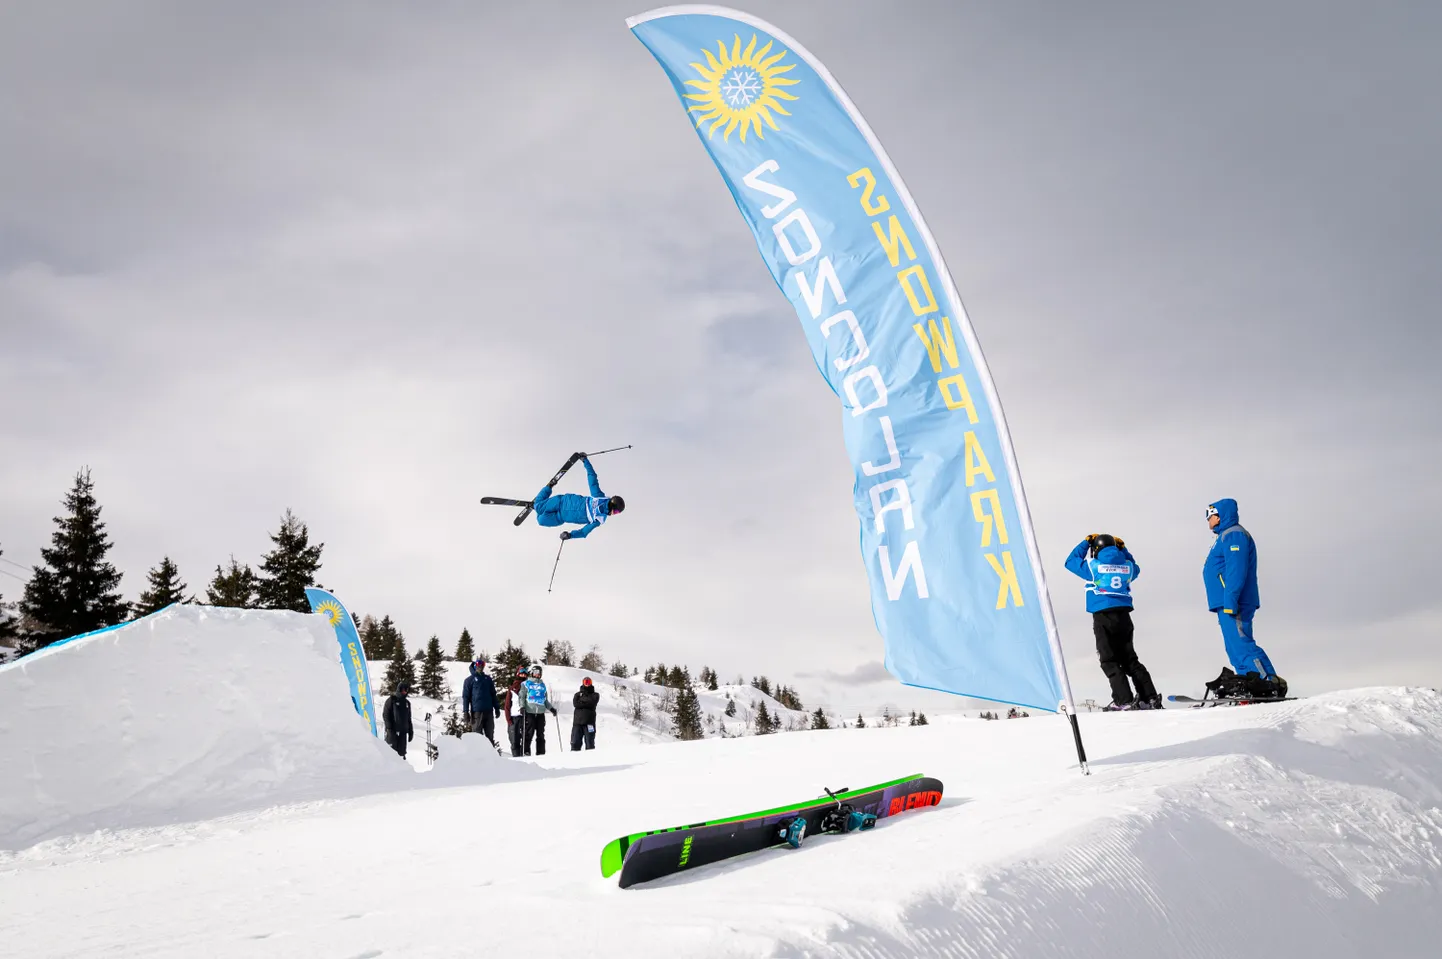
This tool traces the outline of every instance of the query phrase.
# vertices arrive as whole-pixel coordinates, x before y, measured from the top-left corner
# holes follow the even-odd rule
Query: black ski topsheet
[[[523,507],[530,506],[532,502],[530,500],[493,497],[488,496],[481,498],[480,503],[484,505],[519,506]]]
[[[1297,697],[1270,698],[1264,697],[1236,697],[1206,698],[1200,699],[1184,695],[1170,695],[1166,698],[1172,702],[1187,704],[1194,708],[1207,708],[1221,706],[1234,706],[1260,704],[1276,702],[1295,701]]]
[[[554,487],[571,467],[580,459],[579,454],[573,454],[549,481],[545,486]],[[532,512],[533,506],[531,502],[527,501],[519,515],[513,520],[513,525],[518,526],[522,525]]]
[[[821,818],[837,805],[831,799],[823,798],[803,807],[756,818],[659,832],[643,836],[628,846],[618,884],[622,888],[786,843],[781,834],[784,825],[802,815],[807,821],[807,837],[817,835]],[[913,809],[936,805],[941,801],[943,786],[939,780],[921,777],[848,799],[847,803],[856,811],[874,813],[879,820]]]

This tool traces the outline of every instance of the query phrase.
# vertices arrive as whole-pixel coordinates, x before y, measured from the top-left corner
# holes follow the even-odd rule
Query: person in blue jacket
[[[1148,671],[1134,651],[1134,628],[1131,618],[1133,603],[1130,588],[1140,571],[1139,565],[1120,539],[1104,533],[1090,535],[1077,546],[1066,559],[1065,567],[1088,582],[1086,589],[1086,610],[1093,615],[1094,632],[1101,667],[1111,686],[1113,701],[1107,709],[1161,709],[1162,703]]]
[[[1216,538],[1204,564],[1203,572],[1208,608],[1217,615],[1231,667],[1206,686],[1219,697],[1239,695],[1285,697],[1287,686],[1277,675],[1268,655],[1254,640],[1253,618],[1260,605],[1257,577],[1257,557],[1255,543],[1250,533],[1239,524],[1238,505],[1234,499],[1217,500],[1206,508],[1206,519]]]
[[[588,475],[590,496],[575,494],[553,494],[551,485],[543,487],[532,504],[539,525],[553,527],[565,524],[581,524],[581,529],[564,531],[559,535],[562,540],[586,537],[613,515],[622,512],[626,506],[621,496],[609,496],[601,490],[594,468],[584,453],[576,453]]]
[[[463,720],[472,731],[483,734],[495,745],[495,720],[500,714],[494,681],[485,671],[486,664],[484,658],[478,658],[470,667],[470,674],[464,682],[461,698]]]

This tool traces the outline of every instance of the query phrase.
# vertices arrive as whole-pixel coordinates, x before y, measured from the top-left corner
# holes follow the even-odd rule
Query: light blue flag
[[[338,598],[326,590],[306,587],[305,592],[313,612],[325,616],[335,630],[340,646],[340,657],[351,687],[351,695],[357,711],[368,723],[373,735],[378,734],[364,649],[352,618]]]
[[[755,16],[719,7],[678,5],[630,18],[628,25],[664,68],[702,142],[725,179],[772,275],[797,311],[819,370],[841,401],[844,437],[856,477],[854,496],[876,623],[886,642],[886,668],[905,684],[1049,710],[1072,701],[1035,539],[1001,406],[977,340],[935,242],[880,143],[826,67],[790,37]]]

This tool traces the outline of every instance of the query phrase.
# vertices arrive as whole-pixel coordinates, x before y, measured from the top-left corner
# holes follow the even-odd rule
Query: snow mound
[[[403,789],[410,771],[354,711],[333,630],[322,617],[306,614],[176,605],[138,621],[72,641],[0,667],[0,848],[15,849],[61,833],[202,819],[253,806],[348,795],[393,785]]]

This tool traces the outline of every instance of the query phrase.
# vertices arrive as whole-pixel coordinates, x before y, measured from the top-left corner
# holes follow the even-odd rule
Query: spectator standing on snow
[[[532,755],[532,739],[535,739],[535,755],[545,755],[545,713],[549,712],[554,716],[558,714],[550,698],[548,686],[542,681],[542,668],[540,664],[532,664],[528,670],[528,678],[521,685],[519,693],[523,731],[524,755]]]
[[[500,714],[494,681],[485,672],[485,659],[479,658],[470,665],[470,674],[464,682],[461,699],[463,716],[468,727],[474,732],[481,733],[495,746],[495,720]]]
[[[1287,695],[1287,683],[1277,676],[1267,653],[1254,641],[1253,618],[1260,606],[1255,543],[1251,535],[1239,522],[1238,505],[1234,499],[1221,499],[1207,506],[1206,519],[1216,539],[1204,565],[1204,580],[1209,610],[1217,614],[1231,668],[1224,668],[1217,679],[1207,683],[1208,689],[1219,697],[1248,696],[1262,698],[1282,698]]]
[[[1065,562],[1065,567],[1086,581],[1086,610],[1092,614],[1096,646],[1102,670],[1110,683],[1113,699],[1107,710],[1160,709],[1163,705],[1148,671],[1138,658],[1134,648],[1134,630],[1131,614],[1133,607],[1130,585],[1139,575],[1139,565],[1120,539],[1104,533],[1090,535],[1071,552]]]
[[[584,741],[584,749],[595,749],[595,728],[599,698],[599,693],[594,687],[590,677],[585,677],[580,688],[573,696],[573,725],[571,733],[571,751],[581,750]]]
[[[520,669],[517,673],[504,696],[502,705],[508,728],[508,739],[513,757],[520,757],[522,753],[522,712],[520,707],[522,698],[521,687],[527,677],[526,669]]]
[[[382,714],[385,732],[385,740],[404,760],[408,744],[414,736],[411,714],[411,708],[408,698],[410,684],[403,679],[397,686],[396,690],[384,703]]]

